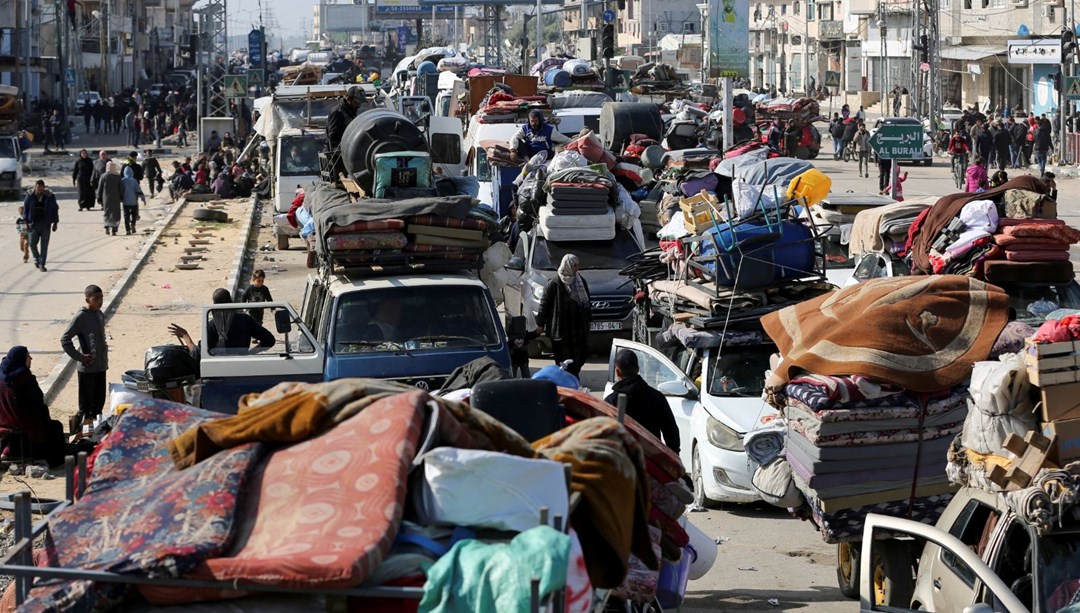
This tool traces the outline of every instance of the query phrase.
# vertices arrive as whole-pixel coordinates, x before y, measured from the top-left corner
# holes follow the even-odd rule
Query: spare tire
[[[599,124],[600,128],[600,136],[603,146],[618,155],[623,151],[632,134],[643,134],[659,142],[664,136],[664,123],[657,104],[647,103],[605,102],[601,109]]]
[[[193,211],[192,215],[194,219],[198,221],[217,222],[223,223],[228,221],[228,216],[226,212],[217,210],[202,208],[198,208]]]
[[[409,119],[398,113],[385,109],[373,109],[364,112],[350,122],[344,133],[340,145],[342,160],[349,175],[365,192],[371,193],[373,185],[374,156],[378,154],[405,151],[428,151],[428,144],[422,133]]]

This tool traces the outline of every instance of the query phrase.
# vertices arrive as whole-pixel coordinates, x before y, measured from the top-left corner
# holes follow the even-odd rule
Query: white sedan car
[[[628,348],[637,355],[641,377],[651,386],[664,394],[674,415],[680,437],[680,460],[691,470],[696,504],[703,507],[713,502],[749,503],[761,498],[750,482],[757,466],[744,451],[743,438],[746,433],[757,428],[778,412],[760,399],[770,355],[777,351],[775,345],[768,343],[726,349],[722,354],[715,348],[691,350],[680,347],[668,356],[654,348],[627,340],[615,338],[611,348],[605,397],[610,392],[614,379],[614,358],[619,349]]]

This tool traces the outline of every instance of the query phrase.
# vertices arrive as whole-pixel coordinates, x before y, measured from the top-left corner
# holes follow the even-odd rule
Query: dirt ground
[[[225,286],[234,266],[238,248],[244,240],[242,232],[253,203],[252,198],[209,202],[185,202],[173,223],[167,227],[153,248],[146,264],[137,272],[106,325],[110,346],[109,382],[119,384],[121,374],[128,370],[142,369],[145,351],[151,346],[177,343],[167,330],[169,324],[175,323],[189,330],[196,339],[201,329],[199,320],[202,306],[209,303],[213,289]],[[38,497],[62,498],[64,494],[63,469],[50,471],[54,479],[33,479],[5,474],[0,482],[0,494],[29,488]],[[52,417],[61,421],[67,430],[68,420],[77,410],[77,381],[72,377],[62,383],[52,406]],[[227,223],[210,223],[193,220],[192,210],[209,206],[219,207],[230,215]],[[202,258],[191,262],[198,265],[198,269],[186,270],[176,268],[188,247],[207,250],[193,254]],[[190,246],[192,240],[207,243]],[[106,412],[110,408],[106,399]]]

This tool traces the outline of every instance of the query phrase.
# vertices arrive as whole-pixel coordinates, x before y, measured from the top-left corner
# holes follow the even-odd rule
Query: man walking
[[[61,336],[60,343],[65,353],[78,363],[78,394],[79,408],[78,417],[82,420],[92,420],[101,414],[105,402],[107,386],[108,350],[105,332],[104,316],[101,310],[103,302],[103,291],[96,285],[88,285],[84,291],[86,306],[79,311]],[[80,344],[77,350],[74,344],[76,338]]]
[[[626,415],[632,418],[657,438],[661,439],[677,456],[680,448],[680,439],[677,425],[670,407],[664,395],[651,387],[640,376],[637,356],[631,349],[620,349],[615,356],[615,374],[617,381],[612,388],[612,393],[604,400],[613,406],[617,405],[618,396],[623,393],[626,397]]]
[[[858,153],[858,173],[865,178],[869,178],[869,160],[871,148],[870,143],[870,135],[864,124],[860,122],[858,130],[855,136],[856,149]]]
[[[1012,167],[1016,169],[1020,168],[1024,149],[1027,141],[1028,129],[1025,122],[1018,122],[1013,118],[1009,118],[1009,129],[1012,140]]]
[[[42,272],[47,272],[46,263],[49,243],[51,238],[51,233],[57,231],[58,221],[58,204],[55,196],[50,190],[46,189],[44,180],[38,179],[35,185],[34,191],[27,195],[23,203],[24,214],[29,230],[30,249],[35,261],[35,266]]]
[[[993,134],[996,164],[1000,170],[1005,170],[1006,166],[1010,163],[1012,158],[1011,153],[1012,138],[1010,130],[999,121],[995,125],[995,130]]]

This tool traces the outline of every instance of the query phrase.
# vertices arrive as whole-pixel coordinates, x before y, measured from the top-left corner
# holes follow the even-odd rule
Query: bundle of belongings
[[[421,262],[453,262],[478,265],[491,244],[490,237],[498,231],[499,226],[490,209],[479,205],[470,196],[444,196],[392,200],[370,198],[353,202],[345,191],[326,183],[317,183],[304,200],[310,207],[315,229],[311,243],[318,260],[327,264],[345,267],[365,264],[400,265]]]
[[[877,207],[859,212],[855,215],[850,231],[849,253],[852,258],[862,255],[873,253],[885,253],[903,257],[905,252],[907,237],[910,228],[919,215],[930,206],[913,198],[904,201]]]
[[[1025,282],[1066,282],[1073,277],[1068,251],[1070,245],[1080,242],[1080,232],[1057,219],[1056,203],[1050,199],[1048,185],[1038,178],[1027,176],[1011,180],[996,188],[977,194],[955,194],[943,198],[917,218],[910,228],[907,244],[913,272],[924,274],[961,274],[998,283]]]
[[[761,323],[782,354],[766,381],[765,400],[782,412],[783,448],[758,467],[753,482],[765,499],[815,523],[827,543],[860,539],[866,513],[879,513],[933,523],[944,509],[956,487],[946,476],[946,452],[953,438],[964,426],[972,364],[989,359],[1008,318],[1008,296],[1000,289],[964,276],[877,278],[764,316]]]
[[[644,244],[640,221],[641,209],[604,163],[590,164],[584,154],[573,150],[558,152],[550,162],[541,153],[528,162],[523,173],[518,179],[517,201],[519,206],[519,219],[522,229],[528,230],[535,222],[545,239],[555,241],[590,241],[615,239],[617,226],[635,235],[640,246]],[[590,133],[583,136],[579,141],[587,142],[596,137]],[[595,158],[597,154],[591,145],[583,145]]]
[[[21,611],[129,610],[143,602],[160,605],[229,600],[228,611],[327,610],[323,590],[354,588],[414,588],[348,596],[343,611],[418,610],[450,610],[532,611],[531,583],[538,582],[540,599],[565,602],[565,611],[591,611],[594,587],[614,591],[630,600],[648,602],[657,595],[661,565],[689,562],[689,525],[680,517],[692,496],[680,480],[685,471],[677,456],[632,420],[620,424],[614,408],[580,391],[557,388],[548,381],[496,381],[474,387],[473,407],[388,381],[346,379],[318,384],[287,383],[241,398],[235,417],[164,401],[146,399],[126,411],[89,461],[87,490],[75,503],[48,518],[46,548],[38,553],[39,565],[162,579],[158,584],[97,583],[89,580],[53,580],[35,585]],[[550,401],[543,410],[556,419],[532,442],[491,416],[519,414],[517,400],[490,386],[531,384],[533,395]],[[298,595],[275,595],[282,609],[264,609],[266,599],[243,587],[254,584],[301,591]],[[173,577],[216,582],[215,588],[169,585]]]
[[[479,123],[505,123],[526,122],[529,111],[536,109],[544,112],[549,121],[551,109],[546,96],[542,95],[530,96],[518,96],[496,87],[488,95],[481,104],[478,116]]]
[[[689,88],[689,84],[681,79],[675,68],[667,64],[649,62],[639,67],[630,79],[630,90],[632,94],[639,95],[666,92],[686,92]]]
[[[795,98],[781,97],[757,103],[755,107],[756,115],[759,119],[782,119],[786,120],[797,119],[805,123],[813,122],[821,118],[819,103],[812,98]]]

